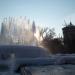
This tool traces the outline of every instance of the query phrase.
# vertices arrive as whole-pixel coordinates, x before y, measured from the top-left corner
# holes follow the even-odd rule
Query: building
[[[66,49],[67,50],[69,51],[67,52],[73,53],[71,52],[75,52],[74,48],[75,50],[75,45],[74,47],[75,43],[75,24],[74,26],[71,22],[61,30],[63,30],[64,41],[64,45]]]

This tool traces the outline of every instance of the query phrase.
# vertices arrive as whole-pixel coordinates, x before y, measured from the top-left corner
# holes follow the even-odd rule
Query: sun
[[[40,33],[39,30],[36,30],[36,33],[34,35],[38,41],[42,41],[43,40],[41,36],[40,37]]]

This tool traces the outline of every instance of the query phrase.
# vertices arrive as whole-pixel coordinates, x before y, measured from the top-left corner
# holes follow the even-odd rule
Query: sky
[[[0,23],[1,23],[3,18],[6,17],[11,16],[11,17],[15,16],[13,17],[21,16],[25,16],[32,21],[34,20],[37,26],[38,25],[44,27],[55,28],[55,31],[57,35],[62,34],[62,27],[64,27],[66,21],[67,25],[70,21],[74,24],[75,24],[75,0],[0,0]]]

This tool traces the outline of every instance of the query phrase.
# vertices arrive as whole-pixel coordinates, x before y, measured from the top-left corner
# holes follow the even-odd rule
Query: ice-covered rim
[[[49,52],[42,48],[33,46],[29,46],[19,45],[0,45],[0,57],[3,53],[3,55],[11,55],[9,54],[14,53],[17,58],[30,58],[43,57],[49,56]]]

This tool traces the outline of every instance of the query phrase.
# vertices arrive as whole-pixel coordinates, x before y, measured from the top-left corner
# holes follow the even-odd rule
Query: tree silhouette
[[[40,36],[44,39],[49,38],[47,39],[52,39],[55,35],[54,28],[50,29],[47,27],[46,28],[42,28],[40,31]]]
[[[42,42],[43,46],[49,50],[51,54],[52,53],[63,53],[64,51],[64,46],[61,40],[61,38],[54,38],[55,34],[54,29],[48,29],[48,27],[44,33],[45,33],[45,37],[44,35],[43,40]]]

